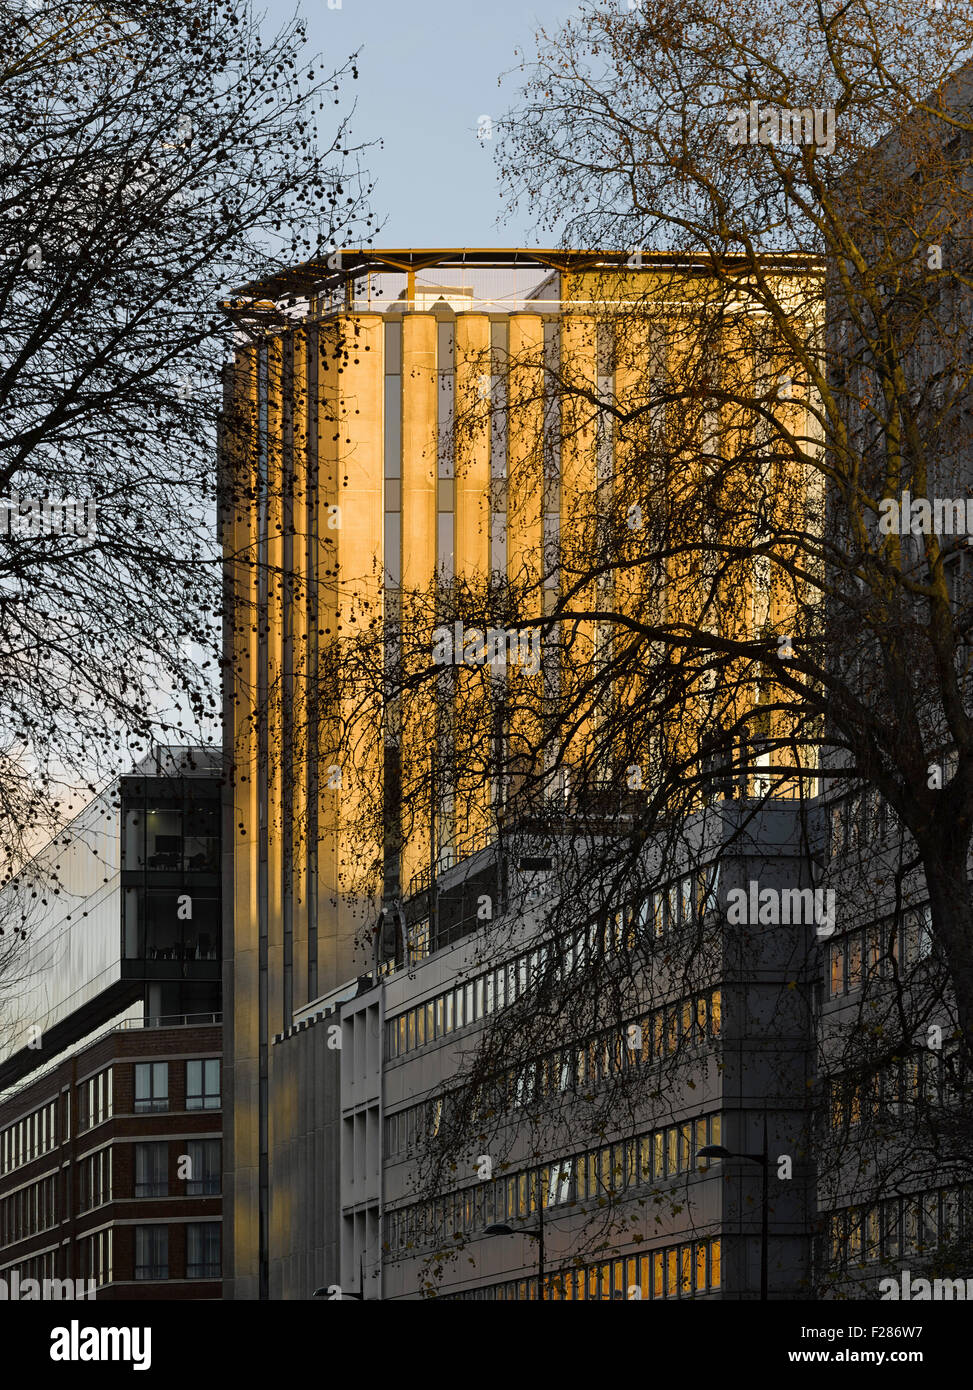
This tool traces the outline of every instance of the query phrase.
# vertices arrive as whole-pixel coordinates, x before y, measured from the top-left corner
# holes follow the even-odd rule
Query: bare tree
[[[219,372],[235,329],[219,305],[231,289],[369,228],[367,183],[342,103],[341,89],[358,74],[354,55],[333,65],[306,58],[304,25],[296,20],[268,38],[246,4],[225,0],[105,9],[83,4],[25,6],[12,2],[0,7],[4,63],[0,78],[0,488],[6,499],[0,506],[0,816],[4,879],[39,835],[66,817],[62,786],[95,781],[155,737],[213,736],[218,696],[220,561],[216,540],[215,429],[220,400]]]
[[[950,603],[949,564],[963,544],[930,528],[906,542],[883,523],[906,492],[919,499],[963,490],[968,428],[962,403],[970,372],[962,326],[968,279],[969,116],[966,72],[950,73],[970,20],[967,12],[911,7],[908,33],[867,4],[795,15],[782,6],[679,9],[651,4],[630,15],[596,10],[545,43],[509,129],[507,164],[513,186],[588,243],[670,248],[707,256],[722,296],[722,332],[728,309],[747,309],[743,348],[751,385],[748,402],[706,373],[701,349],[680,354],[672,395],[719,414],[721,439],[727,441],[725,410],[750,415],[749,445],[731,452],[718,443],[695,493],[705,516],[713,475],[736,483],[716,527],[730,522],[741,550],[684,523],[669,530],[687,569],[740,557],[747,566],[763,566],[773,638],[761,658],[772,693],[744,716],[748,735],[784,714],[787,742],[819,746],[829,775],[874,785],[913,837],[929,889],[934,932],[947,958],[967,1046],[973,1039],[973,989],[968,862],[971,822],[968,720],[964,705],[966,594]],[[701,661],[725,655],[696,624],[692,635],[643,629],[665,663],[683,649]],[[793,315],[794,280],[768,273],[767,256],[816,257],[828,272],[801,285],[801,314]],[[794,599],[794,632],[781,632],[772,609],[781,592]],[[641,571],[658,571],[669,555],[651,542],[634,558]],[[945,785],[932,786],[931,766],[947,747],[956,750]],[[771,507],[770,500],[805,495],[808,507]],[[584,114],[566,142],[568,105]],[[610,619],[622,631],[632,624],[614,610]]]

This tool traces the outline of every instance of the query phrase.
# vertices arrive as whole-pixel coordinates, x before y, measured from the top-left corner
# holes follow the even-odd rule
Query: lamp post
[[[484,1232],[488,1235],[502,1235],[506,1236],[519,1234],[528,1236],[538,1241],[538,1273],[537,1277],[538,1299],[544,1301],[544,1280],[545,1276],[544,1261],[545,1257],[544,1244],[544,1216],[543,1191],[538,1192],[538,1228],[528,1228],[516,1229],[504,1223],[497,1223],[489,1225]]]
[[[707,1146],[697,1151],[697,1160],[722,1160],[735,1157],[749,1160],[760,1164],[762,1169],[761,1200],[761,1254],[760,1277],[760,1301],[768,1301],[768,1247],[769,1241],[768,1218],[768,1200],[769,1158],[767,1135],[767,1121],[765,1113],[763,1123],[763,1151],[757,1154],[732,1151],[718,1145]]]

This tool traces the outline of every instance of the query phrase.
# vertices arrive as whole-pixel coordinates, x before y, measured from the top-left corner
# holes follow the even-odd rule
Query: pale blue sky
[[[530,246],[540,244],[525,209],[500,226],[496,223],[502,207],[495,171],[494,140],[477,140],[477,121],[483,115],[496,119],[513,101],[522,77],[512,72],[498,88],[498,78],[515,66],[515,48],[534,53],[533,35],[540,24],[554,28],[579,8],[568,0],[459,0],[340,0],[341,9],[329,9],[325,0],[255,0],[255,10],[265,13],[267,26],[275,29],[298,10],[308,22],[309,49],[336,63],[360,47],[360,79],[347,87],[359,99],[352,137],[384,140],[384,148],[370,151],[369,166],[377,181],[373,206],[386,225],[374,243],[380,246]]]

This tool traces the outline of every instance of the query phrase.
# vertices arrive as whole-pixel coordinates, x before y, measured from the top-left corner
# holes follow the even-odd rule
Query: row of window
[[[0,1135],[0,1176],[4,1176],[26,1163],[52,1150],[56,1144],[56,1101],[51,1101],[29,1115],[6,1127]]]
[[[186,1224],[186,1257],[185,1278],[190,1279],[216,1279],[221,1277],[221,1223],[212,1221]],[[135,1226],[135,1280],[166,1280],[170,1278],[169,1229],[165,1224]],[[78,1242],[80,1278],[94,1280],[98,1288],[113,1282],[113,1233],[110,1227],[82,1238]],[[48,1251],[18,1265],[21,1281],[30,1278],[39,1280],[55,1278],[55,1251]],[[11,1270],[4,1270],[4,1277],[9,1278]]]
[[[212,1279],[221,1277],[221,1222],[197,1222],[186,1224],[186,1279]],[[135,1226],[135,1280],[166,1280],[170,1278],[169,1243],[169,1227],[161,1224]]]
[[[660,940],[672,932],[695,925],[703,914],[718,908],[719,867],[717,862],[685,875],[667,886],[644,896],[632,910],[639,934],[649,934]]]
[[[176,1195],[218,1195],[221,1189],[221,1142],[217,1139],[180,1141],[179,1147],[186,1152],[180,1154],[176,1185]],[[170,1144],[165,1141],[139,1143],[135,1145],[135,1197],[165,1197],[170,1195]]]
[[[403,1055],[513,1005],[538,985],[548,967],[550,947],[542,946],[526,953],[430,1000],[386,1021],[386,1052],[391,1059]],[[711,865],[594,922],[562,943],[557,969],[565,979],[584,967],[588,961],[633,947],[638,940],[650,935],[658,937],[698,919],[698,913],[717,906],[718,864]]]
[[[221,1104],[220,1063],[218,1058],[191,1059],[185,1063],[185,1110],[219,1109]],[[169,1111],[169,1072],[171,1064],[166,1062],[136,1063],[135,1070],[135,1097],[134,1108],[136,1113]]]
[[[700,1046],[720,1036],[722,1021],[721,990],[715,990],[666,1007],[662,1007],[620,1028],[600,1033],[586,1043],[556,1050],[521,1068],[511,1070],[484,1086],[478,1109],[498,1115],[578,1088],[595,1085],[623,1071],[671,1056],[680,1047]],[[419,1146],[438,1134],[450,1108],[462,1102],[462,1092],[454,1092],[419,1103],[385,1118],[385,1152],[390,1155]]]
[[[541,948],[446,992],[387,1021],[386,1026],[386,1051],[390,1058],[401,1056],[503,1009],[525,994],[542,975],[547,960],[547,948]]]
[[[718,1238],[684,1243],[647,1254],[605,1262],[585,1269],[559,1271],[545,1278],[544,1298],[548,1300],[619,1301],[688,1297],[721,1290],[721,1243]],[[480,1287],[448,1296],[451,1301],[515,1301],[537,1299],[537,1280],[529,1278]]]
[[[899,922],[889,919],[849,933],[831,943],[829,950],[828,990],[832,998],[857,991],[869,977],[884,979],[893,978],[894,969],[913,966],[932,955],[934,941],[929,905],[906,909]]]
[[[479,1181],[475,1186],[386,1213],[386,1247],[394,1258],[400,1258],[410,1251],[449,1244],[456,1238],[479,1233],[492,1223],[530,1216],[541,1201],[545,1209],[584,1200],[618,1196],[629,1189],[638,1188],[696,1169],[696,1153],[702,1146],[721,1143],[721,1115],[715,1114],[671,1126],[535,1168]]]
[[[919,1103],[932,1107],[950,1107],[958,1102],[963,1090],[956,1053],[926,1050],[909,1057],[896,1059],[875,1070],[867,1079],[832,1078],[829,1082],[829,1117],[832,1130],[853,1126],[883,1116],[896,1117],[907,1114]]]
[[[28,1185],[0,1201],[0,1249],[55,1226],[57,1218],[56,1211],[55,1174]]]
[[[884,843],[887,837],[895,833],[897,822],[896,814],[876,789],[868,787],[852,794],[832,805],[830,813],[831,825],[831,854],[835,856],[861,847],[864,851],[871,845]]]
[[[0,1176],[5,1176],[24,1164],[49,1152],[70,1137],[70,1112],[66,1097],[61,1097],[60,1137],[58,1131],[58,1101],[53,1100],[5,1128],[0,1134]],[[221,1107],[220,1064],[219,1058],[189,1059],[185,1064],[185,1106],[187,1110],[215,1110]],[[113,1067],[107,1067],[77,1087],[78,1133],[85,1132],[113,1116]],[[135,1063],[135,1114],[169,1111],[170,1091],[170,1067],[177,1064],[165,1062]]]
[[[57,1175],[50,1175],[0,1200],[0,1248],[52,1227],[66,1215],[57,1211],[56,1189]],[[217,1139],[179,1141],[179,1163],[174,1195],[204,1196],[217,1195],[221,1192],[221,1142]],[[167,1140],[135,1143],[135,1198],[170,1196],[170,1145]],[[113,1148],[107,1145],[79,1162],[79,1210],[83,1213],[113,1201]]]
[[[8,1283],[12,1282],[12,1276],[15,1270],[19,1275],[21,1286],[26,1280],[31,1279],[40,1282],[46,1279],[51,1280],[55,1279],[55,1250],[49,1250],[37,1255],[14,1266],[3,1270],[2,1276]]]
[[[973,1236],[973,1185],[967,1184],[904,1197],[894,1197],[869,1206],[849,1207],[831,1214],[828,1223],[828,1241],[831,1264],[837,1267],[923,1254],[934,1250],[937,1246]]]

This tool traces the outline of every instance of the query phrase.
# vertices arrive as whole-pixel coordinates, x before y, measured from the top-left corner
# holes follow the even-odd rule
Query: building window
[[[79,1132],[92,1128],[112,1116],[112,1070],[108,1068],[78,1086]]]
[[[213,893],[194,889],[189,895],[184,888],[125,889],[125,958],[145,958],[151,960],[172,961],[217,960],[220,939],[219,898]]]
[[[30,1116],[6,1128],[0,1135],[0,1172],[4,1175],[30,1159],[47,1152],[55,1147],[55,1114],[56,1102],[51,1102]],[[102,1075],[108,1078],[103,1088],[103,1093],[107,1098],[107,1114],[111,1113],[111,1088],[110,1070]],[[79,1109],[85,1104],[86,1089],[79,1086]],[[64,1100],[69,1104],[69,1097]]]
[[[131,806],[125,812],[125,826],[123,868],[130,871],[140,869],[169,871],[186,869],[191,871],[214,872],[218,869],[219,805],[210,801],[200,802],[195,796],[184,808],[177,805],[150,807]]]
[[[85,1158],[80,1165],[80,1209],[86,1211],[112,1200],[112,1152],[110,1148],[106,1148]]]
[[[830,953],[830,994],[832,998],[844,994],[845,982],[845,943],[844,940],[831,944]]]
[[[149,809],[146,814],[146,840],[145,863],[147,868],[177,870],[182,867],[182,811],[177,806],[154,809]]]
[[[696,1147],[721,1143],[720,1115],[710,1115],[681,1126],[670,1126],[635,1139],[556,1161],[545,1167],[494,1179],[440,1199],[436,1205],[441,1213],[437,1219],[429,1219],[429,1204],[409,1205],[389,1214],[389,1247],[395,1259],[407,1248],[441,1244],[443,1237],[477,1230],[492,1220],[526,1216],[537,1209],[538,1200],[550,1207],[591,1199],[687,1171],[694,1167]],[[398,1113],[398,1146],[407,1147],[414,1128],[417,1106]]]
[[[217,1195],[221,1189],[221,1144],[219,1139],[191,1140],[186,1147],[190,1162],[190,1168],[186,1183],[186,1195]]]
[[[910,966],[932,955],[933,939],[930,907],[927,905],[921,908],[910,910],[905,916],[905,963]]]
[[[151,1197],[168,1196],[168,1144],[164,1142],[152,1142],[135,1144],[135,1197]]]
[[[164,1225],[140,1225],[135,1227],[136,1241],[135,1276],[136,1280],[168,1280],[168,1227]]]
[[[81,1277],[85,1279],[93,1279],[97,1287],[101,1287],[112,1282],[112,1230],[109,1228],[79,1241]]]
[[[190,1223],[187,1227],[187,1252],[186,1279],[208,1279],[219,1278],[221,1273],[220,1234],[220,1222],[204,1222],[202,1223]]]
[[[220,814],[219,803],[210,804],[194,803],[187,805],[185,812],[183,852],[183,863],[186,870],[194,872],[217,872],[219,868]]]
[[[219,1109],[221,1104],[220,1087],[220,1063],[218,1058],[187,1061],[186,1067],[186,1110],[203,1109]]]
[[[571,1159],[552,1165],[549,1171],[548,1189],[546,1205],[551,1206],[569,1203],[572,1199],[572,1182],[574,1174],[574,1165]]]
[[[657,1251],[652,1255],[636,1255],[627,1259],[618,1259],[587,1269],[561,1269],[546,1279],[545,1296],[551,1300],[627,1301],[703,1294],[720,1288],[720,1240],[712,1240]],[[507,1301],[537,1298],[537,1279],[519,1279],[512,1282],[450,1295],[452,1298]]]
[[[169,1109],[168,1075],[168,1063],[160,1062],[135,1064],[135,1113],[165,1111]]]

